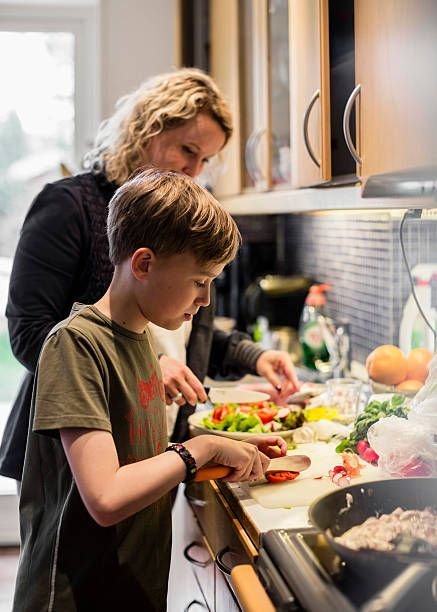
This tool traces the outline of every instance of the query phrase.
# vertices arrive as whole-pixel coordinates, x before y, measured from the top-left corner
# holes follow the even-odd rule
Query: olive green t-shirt
[[[92,306],[87,306],[56,327],[45,342],[39,362],[33,400],[33,431],[29,432],[20,500],[20,522],[22,546],[13,610],[19,612],[54,611],[58,612],[161,611],[165,610],[171,543],[171,503],[168,495],[136,514],[112,527],[99,527],[87,512],[73,479],[59,436],[59,429],[75,426],[112,432],[121,465],[145,459],[164,451],[167,445],[164,392],[159,365],[150,345],[148,332],[137,334],[116,325]]]

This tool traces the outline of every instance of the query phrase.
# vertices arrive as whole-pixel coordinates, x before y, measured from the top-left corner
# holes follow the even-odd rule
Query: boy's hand
[[[245,441],[252,444],[257,445],[258,450],[265,454],[268,458],[275,458],[287,455],[287,444],[285,440],[281,436],[277,436],[273,435],[269,436],[264,435],[262,436],[255,436]]]
[[[166,404],[169,405],[174,402],[180,405],[188,404],[195,405],[199,402],[207,402],[207,397],[203,385],[190,368],[174,358],[162,354],[159,360],[162,372],[165,389],[165,394]]]
[[[299,390],[300,386],[290,355],[285,351],[267,350],[260,355],[256,363],[256,370],[259,375],[267,379],[274,387],[278,392],[277,402],[280,403],[282,399],[286,400],[291,394]]]
[[[199,467],[207,463],[229,466],[234,469],[230,475],[223,480],[232,482],[261,479],[270,462],[269,458],[266,455],[259,451],[256,445],[215,435],[203,435],[191,439],[184,443],[193,455],[197,455],[195,448],[203,447],[201,453],[206,458],[197,462]]]

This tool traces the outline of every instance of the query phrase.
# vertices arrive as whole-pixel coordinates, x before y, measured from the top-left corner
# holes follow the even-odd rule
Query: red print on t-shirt
[[[162,417],[163,405],[159,400],[164,401],[165,392],[163,383],[154,372],[147,381],[142,380],[138,380],[137,385],[137,402],[142,411],[137,407],[132,409],[127,416],[129,424],[129,437],[131,445],[140,444],[148,437],[152,440],[156,447],[155,451],[160,452],[161,447],[160,438],[162,434],[161,430],[162,426]]]
[[[150,408],[150,402],[159,396],[163,401],[165,397],[164,390],[164,386],[162,380],[158,379],[156,372],[151,375],[148,381],[138,380],[138,388],[139,402],[142,408],[146,410]]]

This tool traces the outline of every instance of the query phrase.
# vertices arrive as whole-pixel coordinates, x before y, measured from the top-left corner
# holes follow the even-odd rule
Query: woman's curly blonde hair
[[[144,164],[144,150],[151,138],[166,130],[178,127],[201,112],[207,113],[219,124],[225,135],[225,145],[231,136],[233,130],[231,113],[227,102],[212,78],[202,71],[194,68],[183,68],[171,73],[162,74],[151,78],[143,83],[137,90],[119,99],[114,114],[102,122],[97,133],[93,149],[87,153],[84,159],[84,166],[94,172],[104,172],[108,180],[120,185],[124,183],[132,173]]]

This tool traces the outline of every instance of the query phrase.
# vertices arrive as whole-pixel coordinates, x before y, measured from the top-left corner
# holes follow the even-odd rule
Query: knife
[[[280,457],[272,459],[265,473],[277,471],[291,471],[300,472],[309,468],[311,464],[311,459],[306,455],[287,455],[289,456]],[[204,467],[198,469],[194,480],[198,482],[208,480],[214,480],[226,477],[230,474],[233,468],[222,465],[213,465]]]

